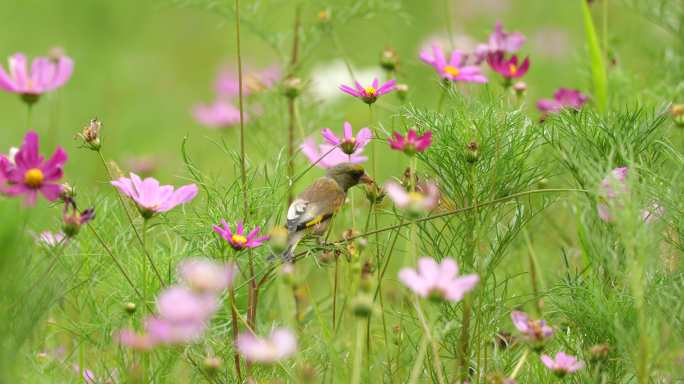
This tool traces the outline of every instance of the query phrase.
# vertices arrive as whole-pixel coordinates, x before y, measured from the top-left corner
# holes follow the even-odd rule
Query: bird
[[[287,217],[288,245],[282,256],[283,261],[291,263],[294,259],[294,251],[298,243],[309,234],[319,236],[325,232],[331,219],[339,210],[345,202],[347,191],[360,183],[373,184],[373,179],[366,174],[362,165],[349,163],[341,163],[327,170],[326,175],[317,179],[294,199],[288,208]]]

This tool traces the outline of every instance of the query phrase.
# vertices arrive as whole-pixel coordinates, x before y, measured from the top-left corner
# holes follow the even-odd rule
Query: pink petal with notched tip
[[[398,207],[402,208],[406,206],[410,203],[410,198],[408,194],[404,188],[400,185],[394,182],[390,181],[384,187],[385,191],[390,198]]]
[[[331,129],[327,128],[321,129],[321,133],[323,137],[329,144],[334,145],[339,145],[340,143],[340,139],[333,133]]]
[[[357,133],[356,138],[356,143],[358,148],[363,148],[372,138],[372,131],[368,128],[363,128]]]

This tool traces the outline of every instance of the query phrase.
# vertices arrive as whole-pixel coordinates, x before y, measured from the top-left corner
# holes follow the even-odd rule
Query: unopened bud
[[[382,188],[378,183],[373,183],[365,186],[365,190],[366,196],[368,200],[371,204],[377,205],[381,203],[385,196],[385,192]]]
[[[76,196],[76,192],[75,188],[68,183],[64,182],[66,183],[61,184],[60,198],[63,202],[68,203],[72,201]]]
[[[203,364],[204,368],[209,375],[214,375],[219,372],[219,371],[222,366],[222,361],[219,357],[213,356],[207,356],[204,360]]]
[[[282,83],[283,91],[284,95],[289,98],[293,99],[299,96],[304,88],[304,84],[301,78],[296,77],[292,76],[288,76]]]
[[[478,161],[479,157],[479,144],[475,141],[474,140],[467,144],[466,149],[466,160],[470,163],[474,163]]]
[[[394,72],[399,64],[399,57],[396,51],[393,48],[389,47],[382,51],[380,61],[380,66],[385,70],[389,72]]]
[[[670,111],[673,120],[678,127],[684,127],[684,104],[673,104]]]
[[[65,56],[65,50],[61,47],[56,46],[58,47],[53,47],[49,49],[48,54],[48,59],[52,61],[53,62],[57,62]]]
[[[352,302],[352,309],[355,316],[362,318],[367,318],[371,316],[373,312],[374,306],[372,298],[367,294],[359,294]]]
[[[132,302],[129,302],[125,304],[124,309],[128,314],[134,314],[137,308],[136,304]]]
[[[86,126],[84,126],[78,136],[83,142],[84,146],[92,150],[97,151],[101,148],[100,131],[102,124],[97,118],[93,118]]]
[[[527,91],[527,87],[526,83],[522,81],[517,81],[512,87],[512,88],[516,95],[520,97],[525,95],[526,91]]]
[[[401,84],[396,84],[395,89],[398,96],[401,101],[405,101],[408,95],[409,90],[409,86],[407,84],[399,83]]]
[[[325,10],[320,10],[317,15],[318,22],[322,24],[324,24],[328,23],[331,19],[331,12],[328,10],[323,9]]]
[[[599,344],[592,346],[589,350],[590,359],[595,362],[604,360],[609,356],[610,348],[608,344],[602,343],[604,344]]]
[[[274,253],[279,254],[283,252],[288,246],[288,230],[283,226],[276,226],[270,231],[269,236],[269,243]]]

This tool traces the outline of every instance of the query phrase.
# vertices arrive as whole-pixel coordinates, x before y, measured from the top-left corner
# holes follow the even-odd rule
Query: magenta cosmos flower
[[[432,45],[432,52],[424,51],[420,52],[420,59],[426,63],[434,67],[441,77],[446,80],[481,83],[486,83],[488,80],[481,72],[480,68],[476,66],[468,66],[464,65],[464,57],[461,52],[456,50],[452,51],[449,61],[446,60],[445,55],[441,47],[437,45]]]
[[[506,59],[503,52],[496,52],[488,55],[487,58],[487,62],[492,70],[502,75],[507,80],[515,78],[519,78],[523,76],[528,72],[530,64],[529,57],[526,57],[520,65],[519,60],[517,55],[513,55],[508,59]]]
[[[218,100],[211,104],[207,105],[203,104],[196,105],[193,110],[193,115],[198,122],[203,125],[210,128],[227,128],[238,125],[240,122],[240,110],[226,101]],[[244,123],[248,121],[248,115],[243,112]]]
[[[584,367],[583,363],[573,356],[565,354],[564,352],[558,352],[553,358],[545,354],[540,357],[543,364],[557,375],[557,376],[562,377],[569,373],[573,373],[580,369]]]
[[[465,293],[473,289],[479,280],[479,278],[476,274],[472,274],[458,277],[458,267],[456,262],[450,258],[444,258],[439,265],[433,258],[424,257],[418,260],[418,269],[404,268],[399,273],[399,280],[422,298],[428,298],[436,300],[445,300],[455,302],[460,301],[463,297]]]
[[[428,212],[435,208],[438,204],[440,196],[439,190],[436,184],[432,183],[428,183],[421,186],[414,191],[408,191],[402,186],[395,182],[391,181],[386,184],[384,188],[387,194],[399,208],[406,209],[410,212],[417,214]]]
[[[26,134],[23,145],[15,154],[13,160],[0,154],[0,192],[10,196],[25,195],[25,204],[34,205],[39,191],[49,202],[59,199],[62,188],[57,182],[63,175],[63,166],[69,157],[59,145],[49,160],[45,161],[44,157],[39,152],[39,137],[35,132],[31,131]]]
[[[511,318],[514,325],[528,340],[535,342],[543,342],[550,338],[554,332],[552,327],[548,326],[544,320],[534,320],[529,318],[528,314],[520,311],[511,311]]]
[[[363,128],[359,130],[358,134],[354,136],[351,124],[349,122],[345,122],[343,126],[344,134],[343,138],[339,138],[328,128],[324,128],[321,132],[325,140],[330,144],[334,146],[339,146],[340,148],[345,154],[350,155],[362,150],[369,142],[372,138],[372,131],[368,128]]]
[[[545,114],[556,113],[566,108],[578,110],[588,101],[588,96],[582,94],[579,90],[566,88],[559,88],[554,94],[552,99],[542,99],[537,102],[537,108]]]
[[[38,57],[34,59],[29,70],[26,56],[21,53],[16,53],[9,58],[9,74],[0,65],[0,89],[9,92],[21,94],[26,102],[31,103],[35,102],[41,94],[52,91],[62,86],[68,81],[72,74],[74,62],[71,58],[64,56],[55,59],[51,59],[47,57]]]
[[[410,156],[414,155],[416,153],[423,152],[432,144],[432,132],[428,131],[419,136],[415,129],[409,129],[405,137],[398,132],[393,132],[393,137],[387,139],[392,149],[401,151]]]
[[[227,241],[234,250],[239,251],[248,248],[255,248],[261,245],[270,238],[268,236],[257,237],[261,227],[256,227],[245,236],[243,223],[240,220],[237,224],[235,232],[232,232],[228,223],[223,219],[221,220],[222,226],[214,225],[213,230],[220,235],[223,239]]]
[[[247,361],[261,363],[274,363],[287,358],[294,354],[297,350],[297,343],[295,335],[289,330],[284,328],[280,328],[273,331],[268,338],[263,338],[257,337],[250,332],[246,332],[239,335],[236,341],[236,346],[239,352]]]
[[[136,203],[143,217],[148,218],[152,217],[154,214],[168,211],[179,205],[189,202],[196,196],[198,189],[195,184],[191,184],[183,186],[174,191],[174,186],[166,185],[160,185],[159,181],[150,177],[143,180],[136,174],[130,172],[130,178],[123,177],[110,183],[120,190],[119,191],[133,199]]]
[[[599,194],[597,206],[598,215],[604,222],[613,222],[615,219],[614,213],[622,208],[622,203],[619,201],[621,197],[629,192],[626,181],[628,171],[628,167],[620,167],[610,171],[610,173],[600,182]]]
[[[231,264],[220,264],[205,258],[192,258],[182,262],[178,268],[182,281],[195,291],[201,293],[211,293],[218,294],[230,286],[234,277],[235,271],[235,267]]]
[[[366,161],[367,157],[361,155],[363,147],[359,147],[355,152],[350,155],[346,154],[339,146],[328,144],[317,144],[314,138],[307,138],[300,146],[301,152],[306,156],[310,163],[325,169],[331,168],[342,163],[361,163]]]
[[[357,81],[354,85],[355,88],[345,85],[340,85],[339,89],[348,94],[359,98],[367,104],[372,104],[381,96],[395,90],[396,80],[392,79],[380,85],[378,80],[376,77],[370,86],[364,87]]]

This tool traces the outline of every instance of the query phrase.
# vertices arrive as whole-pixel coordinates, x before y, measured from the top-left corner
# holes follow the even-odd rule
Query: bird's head
[[[365,173],[363,166],[357,164],[347,163],[343,163],[331,168],[327,170],[327,176],[335,180],[345,191],[354,186],[360,183],[371,184],[375,182]]]

